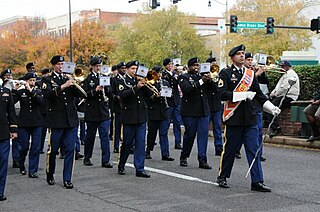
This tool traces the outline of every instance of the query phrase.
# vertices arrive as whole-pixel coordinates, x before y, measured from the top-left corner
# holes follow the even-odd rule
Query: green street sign
[[[265,23],[263,22],[238,22],[237,28],[257,29],[264,29],[265,27]]]

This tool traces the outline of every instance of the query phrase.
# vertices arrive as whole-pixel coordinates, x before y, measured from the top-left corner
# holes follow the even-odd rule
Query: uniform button
[[[65,95],[65,92],[62,93]]]
[[[32,112],[32,110],[29,111]]]
[[[63,98],[66,100],[66,97]]]
[[[137,98],[139,99],[141,97],[138,96]]]
[[[140,101],[137,102],[140,104]]]
[[[31,97],[28,98],[31,99]]]
[[[101,99],[98,100],[101,101]]]
[[[203,96],[202,93],[201,96]]]
[[[64,104],[67,105],[67,103]]]

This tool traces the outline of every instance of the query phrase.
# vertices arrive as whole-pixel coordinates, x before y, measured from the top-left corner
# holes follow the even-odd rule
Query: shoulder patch
[[[119,87],[119,89],[120,91],[124,89],[124,86],[120,84]]]
[[[224,83],[222,79],[219,79],[218,83],[218,87],[223,87]]]
[[[42,85],[42,89],[46,89],[47,87],[46,83],[43,83]]]

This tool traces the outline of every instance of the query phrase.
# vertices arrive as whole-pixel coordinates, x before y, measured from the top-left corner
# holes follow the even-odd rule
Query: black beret
[[[6,73],[7,75],[7,73],[11,75],[12,75],[12,71],[10,69],[6,69],[2,71],[0,75],[1,78],[3,78]]]
[[[282,61],[279,65],[280,66],[285,66],[292,67],[292,64],[287,60]]]
[[[158,65],[154,66],[152,70],[153,70],[158,73],[162,71],[162,67]]]
[[[33,66],[35,66],[34,62],[29,62],[31,63],[27,63],[26,68],[27,70]]]
[[[242,44],[240,45],[235,47],[231,49],[228,55],[231,57],[232,57],[239,51],[244,51],[245,50],[245,46]]]
[[[111,71],[113,71],[117,70],[117,65],[113,65],[111,69]]]
[[[124,66],[126,66],[126,63],[122,61],[123,62],[118,63],[117,65],[117,69],[119,69]]]
[[[48,68],[43,68],[45,69],[41,70],[41,74],[43,75],[51,72],[52,71]]]
[[[206,61],[206,63],[210,63],[215,62],[217,61],[215,57],[209,57]]]
[[[126,68],[129,68],[134,65],[137,66],[139,65],[139,61],[137,60],[133,60],[135,61],[131,61],[126,64]]]
[[[165,66],[169,64],[169,63],[174,61],[173,60],[172,58],[167,58],[163,60],[163,66]]]
[[[196,58],[192,58],[188,60],[188,66],[191,66],[196,63],[200,63],[198,62],[200,61],[198,57],[194,57]]]
[[[253,54],[249,52],[248,52],[246,53],[245,54],[245,59],[249,58],[253,58]]]
[[[98,57],[92,57],[90,60],[90,65],[94,66],[95,65],[103,63],[102,62],[102,60]]]
[[[25,74],[22,78],[24,80],[29,80],[31,78],[36,78],[37,77],[36,73],[32,72],[29,72]]]
[[[53,56],[53,57],[50,62],[51,62],[52,65],[54,65],[58,63],[59,62],[63,62],[64,61],[64,57],[60,55],[55,55],[57,56]]]

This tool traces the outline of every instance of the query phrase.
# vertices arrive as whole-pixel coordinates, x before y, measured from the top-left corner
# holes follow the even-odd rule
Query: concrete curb
[[[271,138],[267,137],[265,140],[265,143],[277,144],[284,145],[296,146],[309,148],[320,149],[320,141],[308,142],[306,142],[307,139],[298,138],[290,136],[276,136]]]

